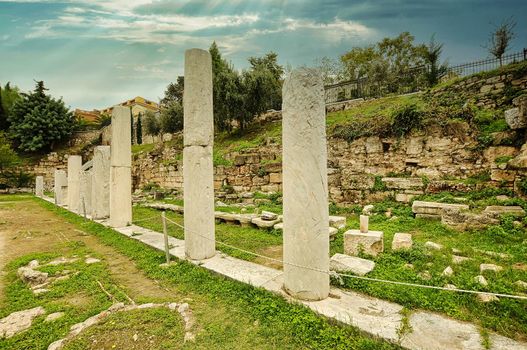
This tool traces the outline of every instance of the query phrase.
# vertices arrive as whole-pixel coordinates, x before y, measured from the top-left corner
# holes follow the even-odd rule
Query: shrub
[[[395,136],[401,137],[406,135],[410,132],[415,129],[419,129],[422,127],[423,117],[423,113],[419,110],[415,104],[406,104],[398,109],[393,113],[392,132]]]

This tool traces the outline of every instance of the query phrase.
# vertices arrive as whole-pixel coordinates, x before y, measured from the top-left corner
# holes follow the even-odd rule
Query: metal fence
[[[427,82],[425,77],[428,67],[424,66],[420,66],[407,71],[395,77],[374,80],[367,78],[358,79],[325,86],[325,91],[326,103],[330,103],[337,102],[359,98],[375,98],[385,96],[389,94],[402,94],[416,92],[427,88]],[[495,58],[476,61],[459,65],[448,67],[447,72],[447,76],[454,77],[462,77],[481,72],[495,69],[501,66],[519,62],[527,60],[527,48],[522,51],[504,56],[500,60]]]

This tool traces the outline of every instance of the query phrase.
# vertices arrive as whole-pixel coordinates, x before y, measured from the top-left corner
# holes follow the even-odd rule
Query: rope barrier
[[[153,219],[159,219],[159,217],[157,216],[151,216],[153,217],[145,218],[146,219],[133,220],[132,223],[137,223],[142,222],[149,221]]]
[[[480,294],[506,298],[523,300],[527,300],[527,296],[488,292],[469,290],[457,288],[452,288],[435,286],[413,283],[374,278],[347,274],[324,270],[283,261],[283,260],[270,257],[243,249],[221,241],[213,240],[217,243],[221,245],[247,254],[266,259],[270,261],[281,263],[281,264],[318,272],[327,274],[333,277],[338,276],[373,282],[377,282],[397,285],[437,290],[455,292],[474,294]],[[184,226],[166,217],[166,220],[184,230],[186,230]],[[189,231],[205,239],[212,240],[212,239],[194,231]]]

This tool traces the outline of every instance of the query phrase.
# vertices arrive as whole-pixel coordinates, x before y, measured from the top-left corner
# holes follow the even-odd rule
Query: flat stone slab
[[[184,208],[183,210],[183,206],[181,206],[173,204],[161,203],[155,202],[153,203],[148,203],[142,204],[142,206],[159,210],[167,210],[183,214]]]
[[[414,214],[441,215],[444,209],[448,208],[452,209],[463,210],[468,210],[470,206],[463,204],[455,204],[434,202],[418,201],[414,201],[412,205],[412,210]]]
[[[417,189],[421,189],[424,187],[424,183],[422,179],[418,177],[410,178],[385,177],[380,180],[385,184],[388,189],[404,190]]]
[[[330,270],[342,272],[351,272],[351,273],[359,276],[363,276],[372,271],[375,266],[375,262],[365,259],[351,256],[343,254],[337,253],[332,256],[330,260]]]
[[[525,211],[522,207],[518,206],[487,206],[484,211],[486,213],[497,215],[504,215],[508,214],[523,217],[527,214],[526,213]]]
[[[472,324],[451,319],[445,316],[422,311],[417,311],[409,316],[409,325],[413,331],[403,336],[401,344],[403,347],[411,349],[444,349],[452,350],[485,349],[482,345],[482,340],[477,327]]]
[[[264,220],[261,218],[260,217],[256,217],[251,220],[251,223],[255,225],[260,228],[268,229],[273,228],[274,225],[280,222],[280,219],[272,220]]]
[[[346,217],[340,216],[329,216],[329,226],[333,227],[337,229],[341,229],[345,227],[346,225]]]
[[[402,316],[400,312],[404,308],[400,305],[363,295],[358,293],[332,288],[330,294],[332,296],[320,301],[309,302],[303,301],[302,303],[318,313],[343,323],[354,326],[372,335],[377,336],[392,342],[397,342],[398,338],[398,330],[401,326]]]

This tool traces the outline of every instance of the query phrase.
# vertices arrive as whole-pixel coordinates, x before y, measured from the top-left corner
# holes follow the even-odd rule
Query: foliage
[[[325,56],[319,59],[315,60],[315,65],[322,75],[323,79],[325,85],[333,84],[338,82],[344,80],[345,74],[345,69],[344,65],[342,61]]]
[[[5,84],[4,88],[0,87],[0,131],[8,130],[9,126],[9,117],[12,113],[13,106],[21,97],[18,87],[11,87],[9,82]]]
[[[96,121],[95,121],[99,129],[101,129],[109,125],[111,125],[111,115],[104,113],[102,113],[96,117]]]
[[[44,81],[38,81],[34,91],[27,94],[22,94],[22,98],[15,103],[12,114],[8,117],[10,125],[9,130],[10,135],[18,149],[28,152],[33,152],[48,149],[53,149],[55,143],[62,141],[69,137],[74,129],[76,121],[73,115],[66,107],[62,100],[55,100],[50,96],[45,94]]]
[[[142,115],[140,114],[139,113],[136,125],[136,140],[138,145],[141,145],[142,143],[142,132],[143,134],[142,125]]]
[[[495,26],[495,29],[490,34],[489,42],[487,46],[488,51],[497,59],[500,61],[500,67],[502,64],[502,58],[505,53],[510,45],[511,41],[515,36],[514,30],[516,23],[511,16],[510,18],[502,21],[499,25]]]
[[[165,91],[163,99],[160,101],[162,106],[166,106],[173,102],[177,102],[181,104],[183,103],[184,80],[184,76],[178,76],[176,83],[170,83],[167,87]]]
[[[260,57],[250,57],[248,60],[251,66],[240,74],[222,56],[215,41],[209,49],[212,59],[214,123],[218,131],[231,131],[235,122],[241,130],[245,130],[253,118],[269,109],[281,109],[281,77],[284,71],[283,67],[277,63],[277,54],[272,52]]]
[[[12,148],[10,143],[5,133],[0,131],[0,173],[19,164],[20,163],[20,159],[16,153]]]
[[[397,136],[401,137],[407,135],[410,131],[419,129],[422,125],[422,121],[423,117],[422,112],[418,110],[416,104],[408,104],[400,107],[393,115],[393,121],[391,127],[392,133]]]
[[[145,132],[147,135],[156,136],[160,134],[161,132],[161,128],[160,121],[157,115],[151,111],[147,111],[145,114],[144,122]]]
[[[435,86],[439,81],[446,73],[448,68],[446,63],[440,64],[439,60],[442,53],[443,45],[442,43],[437,43],[433,35],[427,47],[423,50],[423,54],[425,62],[427,66],[427,70],[425,76],[430,87]]]
[[[425,45],[418,45],[414,44],[414,37],[408,32],[404,32],[393,38],[385,38],[376,44],[363,47],[355,47],[340,57],[345,67],[346,74],[349,79],[364,79],[370,90],[386,93],[398,92],[400,88],[414,84],[415,76],[410,70],[423,66],[425,62],[424,53],[427,51]]]
[[[161,112],[159,119],[160,127],[162,133],[175,133],[179,131],[183,130],[183,107],[181,103],[175,102],[170,102]]]

